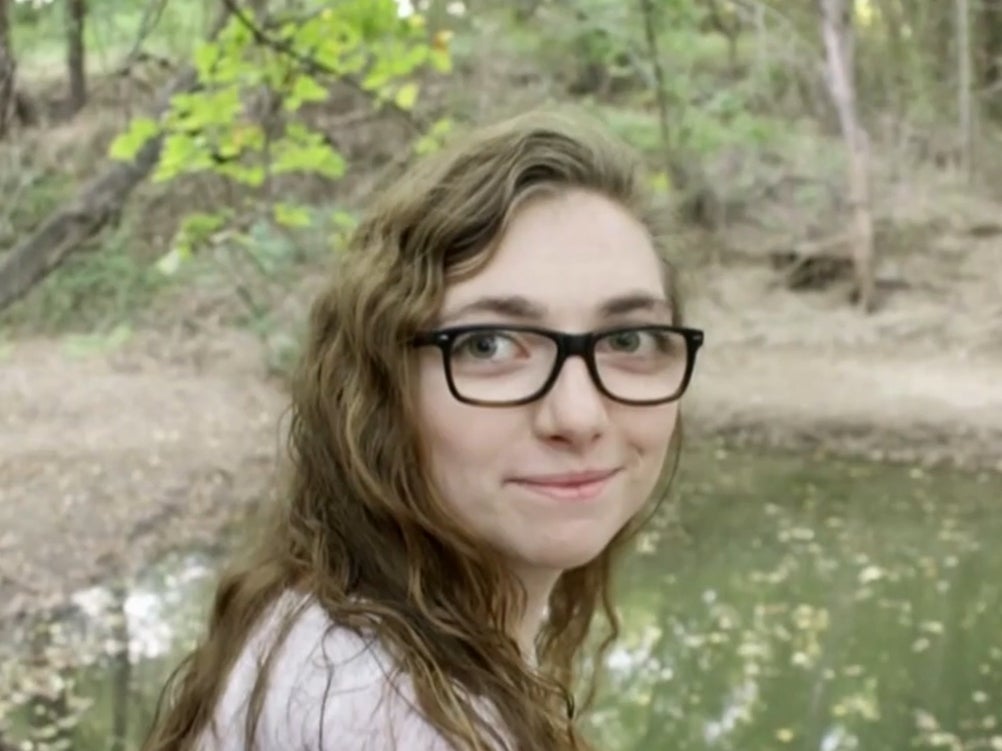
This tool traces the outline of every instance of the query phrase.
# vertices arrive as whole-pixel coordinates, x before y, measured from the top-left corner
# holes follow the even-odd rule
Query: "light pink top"
[[[386,651],[344,628],[330,629],[331,621],[320,606],[311,602],[296,620],[272,664],[257,730],[255,751],[453,751],[443,737],[417,713],[412,685],[406,677],[398,674],[391,683],[392,661]],[[249,639],[232,670],[209,728],[200,739],[199,751],[248,751],[245,741],[246,710],[257,674],[259,664],[273,647],[282,616],[302,600],[288,594],[278,601]]]

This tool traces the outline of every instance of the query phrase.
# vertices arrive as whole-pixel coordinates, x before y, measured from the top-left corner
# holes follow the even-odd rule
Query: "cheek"
[[[646,412],[640,414],[631,432],[633,442],[639,452],[648,457],[659,459],[664,456],[677,428],[678,420],[678,403],[674,402],[660,407],[651,408]]]
[[[627,506],[624,510],[627,520],[642,511],[647,503],[652,501],[663,486],[673,435],[677,429],[678,417],[678,405],[673,403],[655,408],[650,408],[650,412],[644,416],[644,420],[638,420],[630,437],[632,448],[639,458],[637,470],[633,478],[634,483]]]
[[[518,426],[511,411],[491,410],[466,405],[453,398],[446,385],[430,378],[421,386],[419,421],[422,441],[434,478],[446,500],[454,508],[459,498],[465,503],[475,502],[478,495],[477,488],[489,489],[492,483],[500,482],[500,469],[506,450],[514,444]]]
[[[503,525],[504,507],[500,503],[507,452],[514,442],[503,427],[478,415],[472,415],[458,404],[454,408],[440,411],[425,423],[426,449],[432,479],[448,512],[474,536],[490,539],[498,527]]]
[[[636,480],[641,484],[637,492],[646,498],[657,487],[665,469],[673,437],[678,426],[678,405],[674,403],[653,409],[635,424],[631,437],[632,447],[639,459],[640,465]]]
[[[436,473],[457,477],[462,476],[476,476],[501,467],[506,451],[515,443],[514,430],[502,420],[491,420],[489,415],[475,414],[463,409],[442,410],[425,422],[426,448],[432,461],[437,465]]]

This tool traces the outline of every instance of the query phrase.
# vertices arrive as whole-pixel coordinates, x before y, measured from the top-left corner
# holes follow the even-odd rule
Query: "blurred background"
[[[471,126],[542,105],[571,104],[593,114],[644,153],[654,197],[676,218],[666,244],[684,283],[688,322],[708,332],[685,411],[686,445],[672,492],[630,554],[619,582],[624,629],[587,727],[601,748],[637,751],[725,749],[1002,749],[1002,150],[1002,0],[0,0],[0,749],[137,749],[165,678],[201,630],[217,568],[252,526],[254,510],[277,492],[285,385],[311,297],[370,197],[411,161]]]

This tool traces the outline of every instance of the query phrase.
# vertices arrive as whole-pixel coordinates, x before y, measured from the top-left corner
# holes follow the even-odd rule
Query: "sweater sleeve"
[[[272,661],[252,747],[246,743],[247,708],[262,661],[274,646],[281,608],[277,606],[248,643],[233,668],[211,722],[202,737],[199,751],[452,751],[452,747],[418,711],[410,682],[402,675],[392,676],[392,661],[378,645],[345,628],[333,627],[321,608],[311,603],[301,612]]]

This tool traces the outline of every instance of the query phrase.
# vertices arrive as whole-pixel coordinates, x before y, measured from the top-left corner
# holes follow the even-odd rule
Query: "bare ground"
[[[225,523],[272,490],[281,449],[279,423],[284,401],[278,385],[266,377],[260,344],[251,336],[231,330],[216,330],[186,339],[151,330],[113,351],[76,352],[65,339],[12,342],[0,355],[0,617],[37,608],[113,572],[127,573],[165,548],[215,539]],[[687,270],[692,296],[688,319],[708,332],[686,408],[690,435],[867,457],[1002,470],[1002,236],[973,237],[961,230],[942,231],[923,253],[885,254],[880,273],[902,282],[874,315],[864,316],[846,305],[844,286],[814,293],[793,293],[775,285],[775,274],[753,253],[732,252],[714,264],[694,263]],[[1002,216],[1002,209],[988,206],[987,215]]]
[[[747,257],[733,262],[725,270],[691,270],[698,291],[689,319],[707,329],[707,344],[690,397],[689,413],[696,432],[798,450],[810,447],[871,458],[1002,470],[1002,235],[979,238],[946,231],[919,252],[888,253],[881,266],[882,274],[900,285],[886,293],[879,311],[867,317],[846,304],[847,287],[839,284],[824,292],[794,293],[775,285],[775,272]],[[1002,207],[986,208],[999,222],[1002,217]]]
[[[253,340],[235,335],[200,346],[180,348],[167,341],[145,340],[119,352],[70,354],[66,341],[33,341],[14,344],[0,362],[0,618],[61,600],[62,596],[109,573],[127,573],[162,550],[178,543],[209,543],[240,508],[269,492],[279,449],[277,423],[281,408],[279,391],[264,379]]]

